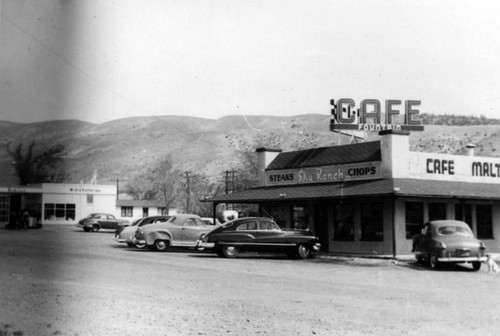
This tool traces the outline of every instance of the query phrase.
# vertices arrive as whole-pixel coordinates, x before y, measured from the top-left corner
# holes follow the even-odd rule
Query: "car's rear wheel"
[[[92,226],[92,232],[98,232],[100,228],[99,225],[95,224]]]
[[[297,254],[300,259],[306,259],[310,257],[311,255],[311,249],[309,245],[304,244],[300,244],[297,248]]]
[[[156,240],[154,244],[154,249],[157,251],[165,251],[170,246],[170,242],[167,240]]]
[[[474,261],[476,262],[472,262],[472,266],[474,271],[479,271],[481,267],[481,262],[479,261]]]
[[[232,245],[226,245],[222,246],[221,250],[223,257],[228,258],[234,258],[238,256],[240,250],[238,246]]]
[[[439,263],[437,255],[434,253],[432,254],[431,254],[429,259],[430,267],[435,270],[439,268]]]

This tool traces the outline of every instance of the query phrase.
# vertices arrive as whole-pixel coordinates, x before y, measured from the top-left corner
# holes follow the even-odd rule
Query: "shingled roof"
[[[323,166],[341,164],[377,161],[381,161],[380,141],[374,141],[372,142],[326,147],[280,153],[268,166],[266,170],[292,169],[297,168]]]
[[[380,179],[373,180],[341,182],[325,184],[301,185],[254,188],[231,194],[220,195],[210,200],[221,203],[253,203],[284,200],[312,200],[351,197],[403,196],[410,197],[433,197],[475,199],[500,199],[500,184],[475,183],[409,179]]]

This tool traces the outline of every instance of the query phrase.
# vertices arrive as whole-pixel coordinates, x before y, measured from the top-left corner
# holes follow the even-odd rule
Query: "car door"
[[[203,233],[209,232],[210,228],[206,225],[198,218],[189,218],[184,221],[182,232],[182,246],[195,246],[197,241]]]
[[[256,238],[257,242],[261,244],[272,245],[278,244],[279,245],[285,243],[284,234],[283,232],[277,225],[270,221],[257,221],[258,228],[258,232],[256,232]]]
[[[104,215],[104,218],[102,224],[101,223],[101,228],[110,229],[116,229],[118,224],[118,220],[112,215]]]

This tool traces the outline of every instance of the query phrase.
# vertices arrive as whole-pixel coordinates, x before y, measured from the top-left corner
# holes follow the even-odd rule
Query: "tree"
[[[127,187],[129,193],[134,199],[151,200],[155,200],[163,202],[168,210],[174,207],[177,199],[177,194],[182,175],[179,170],[173,168],[170,158],[168,157],[158,163],[151,169],[145,172],[143,172],[134,177]]]
[[[208,178],[203,174],[196,174],[189,172],[185,174],[184,178],[180,184],[179,201],[183,201],[185,205],[186,211],[206,217],[212,216],[212,202],[203,202],[202,200],[208,197],[209,198],[216,196],[222,192],[224,188],[222,184],[210,182]]]
[[[56,144],[39,152],[35,150],[36,145],[35,140],[32,140],[24,151],[24,144],[20,143],[12,149],[10,141],[6,146],[6,150],[13,160],[16,174],[19,180],[20,185],[25,185],[39,183],[62,182],[67,176],[61,164],[63,162],[64,146],[60,144]]]

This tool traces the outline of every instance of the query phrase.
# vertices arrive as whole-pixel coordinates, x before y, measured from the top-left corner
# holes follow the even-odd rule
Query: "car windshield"
[[[453,235],[468,236],[472,236],[472,232],[467,228],[466,227],[456,226],[451,225],[449,226],[442,226],[438,228],[438,232],[440,235],[444,235],[448,236]]]

